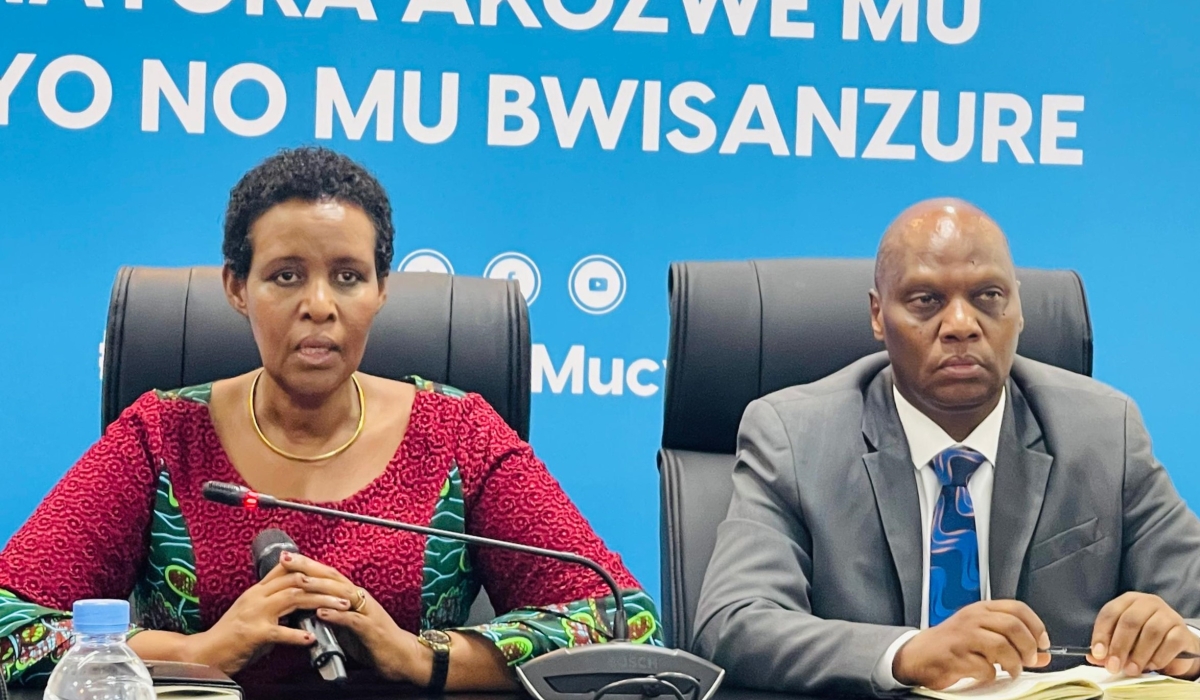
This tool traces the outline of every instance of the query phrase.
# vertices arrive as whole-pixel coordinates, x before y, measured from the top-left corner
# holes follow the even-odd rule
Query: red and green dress
[[[600,578],[582,567],[504,550],[472,547],[459,542],[281,510],[236,510],[202,499],[201,486],[210,480],[245,484],[222,448],[208,411],[209,385],[168,392],[149,392],[138,399],[64,476],[0,554],[0,671],[8,682],[22,685],[44,681],[70,642],[70,605],[84,598],[131,599],[137,628],[192,633],[208,630],[255,581],[251,540],[265,528],[287,531],[304,554],[332,566],[369,592],[406,630],[461,628],[482,585],[500,616],[473,630],[494,642],[513,666],[557,648],[607,641],[613,602]],[[615,554],[605,546],[534,453],[481,397],[414,377],[417,392],[407,433],[383,474],[347,500],[322,504],[346,511],[573,552],[593,558],[612,573],[624,591],[632,637],[643,643],[662,644],[655,606]],[[267,682],[309,675],[307,650],[280,647],[238,676],[244,682]]]

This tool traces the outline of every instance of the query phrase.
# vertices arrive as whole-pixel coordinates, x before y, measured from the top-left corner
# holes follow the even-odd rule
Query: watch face
[[[442,630],[430,629],[422,632],[419,637],[433,645],[444,645],[448,646],[451,642],[450,636]]]

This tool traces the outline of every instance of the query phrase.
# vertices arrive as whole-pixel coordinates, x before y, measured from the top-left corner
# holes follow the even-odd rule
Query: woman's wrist
[[[129,645],[141,658],[149,660],[185,662],[216,666],[218,661],[213,653],[214,647],[208,633],[200,633],[188,635],[168,631],[144,630],[133,636],[129,641]]]
[[[402,678],[396,679],[408,682],[420,687],[426,687],[431,680],[433,661],[433,651],[419,641],[417,636],[401,630],[400,657]]]
[[[228,672],[222,665],[223,660],[218,653],[219,645],[213,643],[212,630],[186,635],[181,661],[209,666]]]

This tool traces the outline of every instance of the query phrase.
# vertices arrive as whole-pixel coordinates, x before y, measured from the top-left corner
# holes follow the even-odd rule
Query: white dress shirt
[[[995,465],[1006,398],[1004,389],[996,408],[961,442],[956,441],[931,419],[911,404],[893,386],[893,393],[900,421],[906,437],[915,472],[922,527],[922,572],[921,629],[928,628],[930,536],[935,508],[941,490],[941,485],[930,463],[937,454],[949,448],[959,446],[970,448],[982,454],[986,460],[968,480],[967,487],[974,507],[982,600],[990,600],[990,583],[988,559],[990,517]],[[879,661],[873,674],[873,682],[882,690],[896,690],[906,687],[895,680],[892,671],[894,658],[901,646],[918,633],[910,631],[896,640],[886,651]]]

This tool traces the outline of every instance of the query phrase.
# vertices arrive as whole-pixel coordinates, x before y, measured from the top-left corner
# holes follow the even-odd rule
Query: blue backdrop
[[[98,435],[98,356],[111,281],[119,265],[218,264],[225,193],[245,170],[281,146],[321,141],[348,152],[377,172],[395,200],[398,261],[418,270],[448,264],[460,274],[516,275],[530,295],[536,361],[532,443],[596,527],[651,590],[658,590],[656,469],[667,324],[665,277],[669,260],[791,256],[870,256],[885,224],[909,202],[935,195],[963,196],[990,211],[1009,234],[1019,265],[1078,269],[1088,289],[1096,333],[1096,375],[1139,400],[1161,456],[1188,501],[1200,503],[1200,479],[1190,445],[1198,414],[1193,367],[1200,319],[1194,302],[1200,97],[1200,3],[1066,0],[1044,3],[961,0],[614,0],[294,0],[84,0],[6,0],[0,9],[0,284],[5,333],[0,348],[0,542],[10,535],[54,482]]]

